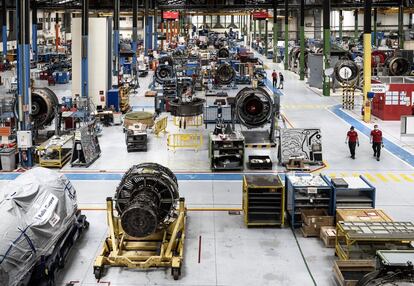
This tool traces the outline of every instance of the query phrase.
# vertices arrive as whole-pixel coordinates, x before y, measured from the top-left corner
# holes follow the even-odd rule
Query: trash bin
[[[14,148],[5,148],[0,151],[1,164],[3,172],[4,171],[12,171],[16,169],[16,149]]]

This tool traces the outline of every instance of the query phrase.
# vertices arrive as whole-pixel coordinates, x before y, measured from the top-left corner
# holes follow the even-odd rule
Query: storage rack
[[[61,136],[54,136],[36,148],[39,156],[39,165],[42,167],[57,168],[61,168],[68,162],[70,158],[72,153],[73,141],[73,135],[63,135]]]
[[[390,249],[395,250],[406,250],[413,249],[411,242],[414,241],[414,224],[411,222],[347,222],[341,221],[337,223],[336,233],[337,231],[335,250],[336,248],[336,253],[341,260],[358,259],[374,259],[377,250],[386,250]]]
[[[332,187],[322,175],[317,176],[310,174],[297,174],[291,175],[287,174],[285,178],[287,198],[286,205],[287,217],[292,227],[296,228],[301,226],[302,222],[301,213],[302,215],[301,209],[321,209],[326,210],[330,215],[331,213]]]
[[[270,175],[245,175],[243,178],[243,201],[244,221],[246,226],[284,226],[284,205],[285,189],[279,175],[268,174]]]
[[[362,175],[358,177],[347,177],[331,179],[329,181],[331,182],[333,189],[333,194],[332,207],[333,215],[337,209],[364,209],[375,208],[375,195],[376,191],[375,187],[370,184]]]
[[[211,170],[215,171],[224,170],[244,170],[244,139],[243,135],[239,132],[235,132],[232,134],[222,134],[216,135],[210,132],[210,140],[209,149],[211,164]]]

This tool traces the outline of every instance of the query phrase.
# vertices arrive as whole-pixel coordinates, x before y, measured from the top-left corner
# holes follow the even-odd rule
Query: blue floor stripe
[[[366,126],[359,121],[348,114],[341,109],[341,105],[337,105],[331,109],[333,113],[345,121],[352,125],[366,136],[370,137],[371,129]],[[402,160],[414,167],[414,155],[410,153],[401,147],[385,138],[383,138],[384,148],[392,153]]]
[[[237,181],[241,181],[243,177],[244,173],[179,173],[175,175],[179,181]],[[120,181],[124,173],[67,173],[66,176],[69,180],[80,181]],[[12,180],[18,177],[21,173],[2,173],[0,176],[0,180]],[[283,180],[286,175],[283,174],[279,174]],[[256,174],[270,174],[268,173],[253,173]]]

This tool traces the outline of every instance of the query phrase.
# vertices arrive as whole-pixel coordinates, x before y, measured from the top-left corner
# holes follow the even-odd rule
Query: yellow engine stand
[[[183,257],[185,235],[186,213],[184,198],[180,198],[178,210],[176,212],[177,216],[174,221],[165,228],[149,236],[141,238],[130,237],[122,230],[120,217],[114,216],[113,206],[113,202],[112,198],[107,198],[107,217],[109,228],[109,235],[105,240],[101,252],[94,262],[94,274],[96,279],[100,279],[103,275],[105,265],[113,267],[125,267],[137,269],[147,269],[153,267],[170,267],[174,280],[177,280],[181,274],[181,268]]]

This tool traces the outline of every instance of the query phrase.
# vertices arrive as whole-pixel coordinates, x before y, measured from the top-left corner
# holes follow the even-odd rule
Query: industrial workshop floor
[[[147,153],[127,153],[123,135],[122,127],[106,127],[100,141],[103,155],[88,169],[73,169],[68,166],[63,169],[77,190],[79,207],[85,209],[96,209],[84,211],[90,222],[90,228],[71,254],[70,261],[58,278],[60,286],[74,280],[75,285],[100,285],[108,281],[113,286],[152,285],[278,285],[294,286],[313,285],[311,274],[319,286],[332,285],[332,265],[335,258],[333,249],[324,248],[318,238],[303,238],[297,230],[297,243],[290,228],[262,229],[258,228],[248,229],[244,226],[242,215],[232,215],[223,211],[210,212],[194,211],[188,213],[184,268],[180,281],[173,281],[169,270],[137,271],[119,268],[109,269],[101,281],[96,281],[93,274],[92,265],[106,235],[107,229],[104,207],[106,197],[113,196],[116,187],[124,171],[134,164],[146,161],[158,162],[171,168],[178,176],[181,196],[186,198],[187,207],[219,207],[240,208],[242,197],[241,173],[210,173],[207,152],[207,132],[204,132],[204,148],[198,152],[178,150],[174,152],[167,150],[166,137],[155,138],[151,134]],[[400,146],[413,145],[399,139],[394,125],[387,123],[389,129],[385,129],[385,149],[379,163],[374,159],[367,134],[372,125],[367,125],[355,120],[356,114],[339,110],[340,97],[323,98],[299,81],[297,75],[283,71],[286,80],[282,98],[282,110],[288,121],[288,125],[296,127],[317,127],[322,129],[324,158],[328,166],[320,172],[331,176],[364,175],[377,188],[376,207],[384,210],[395,220],[414,221],[414,155],[403,150]],[[357,150],[357,160],[350,159],[344,136],[352,123],[359,132],[361,145]],[[130,100],[135,110],[152,109],[152,100],[141,96],[149,83],[149,76],[141,84],[139,94]],[[0,174],[2,185],[14,175]],[[247,150],[250,154],[264,153],[268,154],[270,150]],[[271,73],[274,65],[265,59]],[[308,273],[304,258],[310,268]],[[276,159],[272,149],[272,159]],[[199,250],[199,238],[202,246]]]

